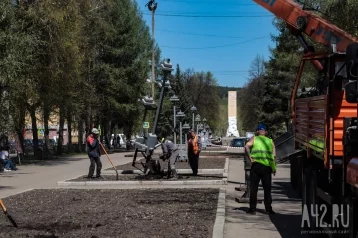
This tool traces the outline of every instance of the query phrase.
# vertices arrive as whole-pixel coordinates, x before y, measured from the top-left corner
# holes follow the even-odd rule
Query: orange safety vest
[[[192,148],[192,150],[195,155],[199,154],[198,138],[197,134],[194,138],[195,139],[189,139],[188,142],[189,146],[187,147]],[[192,147],[190,147],[190,141],[192,141]]]

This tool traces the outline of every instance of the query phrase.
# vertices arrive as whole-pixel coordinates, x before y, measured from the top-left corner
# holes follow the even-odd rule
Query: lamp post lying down
[[[146,174],[157,174],[161,173],[160,164],[158,160],[152,160],[153,151],[161,145],[157,140],[157,128],[163,103],[165,92],[170,88],[170,84],[167,78],[171,73],[174,69],[173,69],[169,59],[160,65],[163,71],[164,75],[161,83],[159,83],[161,90],[159,101],[159,105],[156,105],[153,99],[147,98],[142,99],[142,103],[145,108],[145,111],[142,123],[143,126],[148,110],[156,110],[156,113],[151,133],[145,134],[143,132],[142,125],[141,130],[139,137],[136,138],[135,142],[135,153],[133,159],[132,166],[136,167],[136,161],[137,153],[141,152],[145,159],[145,163],[141,163],[143,167],[143,172]]]

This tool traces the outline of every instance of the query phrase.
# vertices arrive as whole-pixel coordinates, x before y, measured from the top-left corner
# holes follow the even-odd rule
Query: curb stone
[[[226,189],[224,188],[220,188],[220,190],[218,198],[218,203],[215,221],[213,231],[213,238],[223,238],[224,236],[225,222],[225,218],[226,198]]]
[[[24,193],[29,192],[33,190],[39,189],[43,189],[41,188],[30,188],[28,189],[27,189],[20,191],[8,196],[4,197],[2,197],[2,199],[11,197],[17,195]]]
[[[225,167],[224,168],[224,172],[226,172],[227,173],[229,168],[229,164],[230,158],[226,158]]]
[[[201,174],[221,174],[225,172],[227,172],[227,170],[223,169],[198,169],[198,173]],[[144,173],[140,170],[117,170],[119,174],[142,174]],[[190,169],[177,169],[177,173],[179,174],[183,174],[192,173],[192,170]],[[115,170],[105,170],[100,173],[103,175],[116,175]],[[227,163],[228,163],[227,159],[226,162]],[[165,169],[164,171],[166,171]],[[226,167],[226,164],[225,165]]]
[[[57,185],[62,187],[71,186],[93,186],[114,185],[112,186],[119,185],[226,185],[227,183],[227,178],[224,178],[220,180],[199,180],[177,181],[76,181],[70,182],[66,180],[57,182]]]

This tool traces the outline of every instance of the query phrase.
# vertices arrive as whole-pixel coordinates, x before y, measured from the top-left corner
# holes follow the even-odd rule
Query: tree
[[[263,98],[265,91],[265,83],[263,78],[266,73],[264,57],[257,55],[250,65],[248,82],[246,84],[240,92],[238,100],[239,118],[242,124],[241,127],[247,131],[251,131],[255,130],[256,126],[260,119],[262,111],[263,103]]]

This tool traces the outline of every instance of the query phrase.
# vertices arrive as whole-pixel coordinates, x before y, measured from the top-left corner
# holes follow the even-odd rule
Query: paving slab
[[[270,216],[264,214],[264,204],[258,204],[257,208],[258,210],[257,215],[251,215],[245,214],[250,204],[244,203],[239,203],[235,202],[235,197],[239,197],[243,195],[244,192],[235,191],[235,187],[237,187],[245,182],[244,165],[242,160],[231,159],[230,162],[227,191],[226,196],[226,212],[225,231],[224,238],[231,238],[243,237],[248,238],[256,238],[263,237],[267,238],[288,237],[307,237],[301,233],[301,200],[296,197],[290,186],[289,177],[289,165],[278,165],[277,174],[273,178],[273,187],[272,191],[273,203],[272,205],[277,214]],[[257,197],[263,199],[263,191],[261,187]]]

